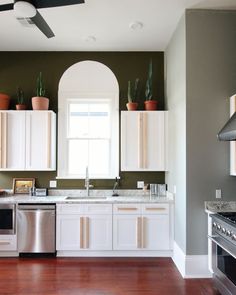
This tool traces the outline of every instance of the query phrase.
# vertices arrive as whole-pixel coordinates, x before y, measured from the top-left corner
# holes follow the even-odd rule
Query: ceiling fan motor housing
[[[33,6],[33,1],[29,0],[30,1],[14,0],[14,11],[16,15],[16,17],[23,18],[31,18],[35,16],[37,12],[37,11],[34,5]]]

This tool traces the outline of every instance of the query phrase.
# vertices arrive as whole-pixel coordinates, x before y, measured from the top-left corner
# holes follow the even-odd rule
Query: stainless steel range
[[[214,282],[217,288],[221,293],[223,295],[236,295],[236,212],[224,212],[211,215],[212,219],[212,235],[208,237],[212,242],[212,265]]]

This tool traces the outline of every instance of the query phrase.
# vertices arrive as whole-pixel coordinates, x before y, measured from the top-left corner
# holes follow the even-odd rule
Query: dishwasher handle
[[[34,211],[39,210],[55,210],[56,206],[51,204],[19,204],[18,206],[18,210],[36,210]]]

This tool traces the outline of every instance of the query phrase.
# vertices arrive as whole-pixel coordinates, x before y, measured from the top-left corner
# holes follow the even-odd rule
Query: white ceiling
[[[0,12],[0,51],[164,51],[179,20],[186,8],[204,8],[227,9],[236,9],[236,0],[207,0],[203,1],[195,0],[85,0],[84,4],[53,8],[41,9],[39,11],[54,32],[56,37],[48,39],[35,27],[29,28],[24,27],[15,19],[13,11]],[[143,23],[143,28],[135,31],[129,28],[130,23],[138,21]],[[12,3],[14,0],[0,0],[0,4],[8,3]],[[96,41],[87,40],[89,36],[94,36]]]

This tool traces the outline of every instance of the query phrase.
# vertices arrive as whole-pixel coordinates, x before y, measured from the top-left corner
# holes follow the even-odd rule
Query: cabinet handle
[[[85,228],[86,232],[85,247],[83,248],[89,248],[89,217],[85,217]]]
[[[134,211],[138,210],[138,208],[132,207],[123,207],[125,208],[121,207],[118,207],[117,210],[120,211]]]
[[[142,221],[141,217],[137,217],[137,228],[136,226],[137,230],[137,236],[136,234],[137,238],[137,248],[142,248]]]
[[[84,231],[83,233],[84,229],[84,222],[83,217],[80,217],[80,248],[83,249],[84,247]]]
[[[11,243],[7,241],[0,241],[0,245],[10,245]]]
[[[7,166],[7,113],[4,112],[3,115],[3,121],[2,126],[3,124],[2,135],[2,168],[6,168]]]
[[[3,134],[2,129],[2,112],[0,112],[0,168],[2,168],[2,138]]]
[[[147,221],[146,217],[143,217],[142,220],[142,248],[146,248],[146,221]]]
[[[157,208],[153,207],[149,207],[145,208],[145,210],[150,211],[163,211],[167,209],[162,207]]]
[[[48,116],[48,121],[47,119],[48,123],[47,121],[48,126],[46,127],[48,127],[47,134],[48,132],[47,141],[48,141],[47,148],[47,168],[49,169],[51,166],[51,114],[49,111]]]
[[[147,114],[142,112],[140,112],[138,118],[138,139],[139,143],[138,148],[138,156],[139,168],[146,168],[147,166]]]

